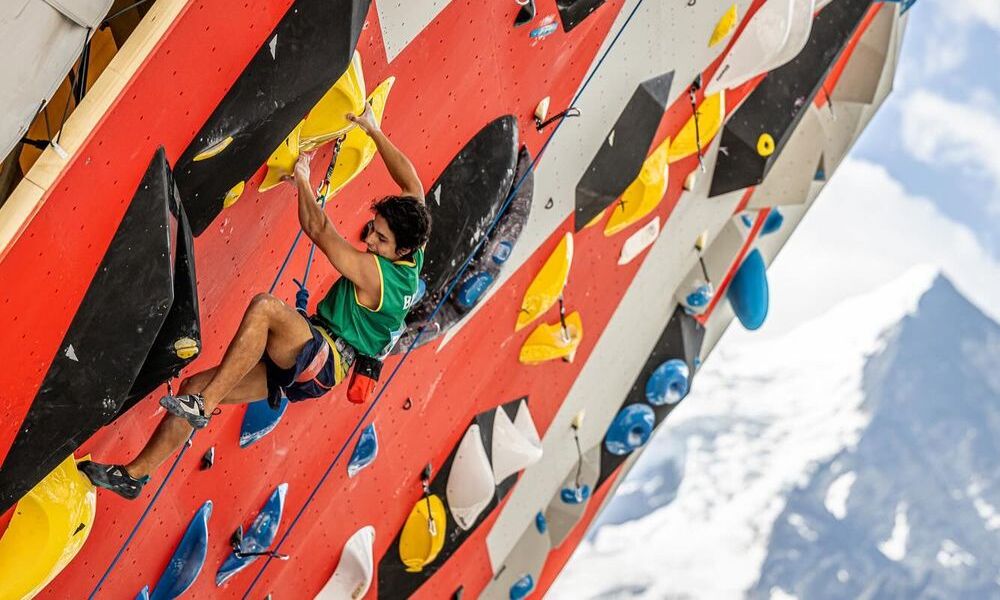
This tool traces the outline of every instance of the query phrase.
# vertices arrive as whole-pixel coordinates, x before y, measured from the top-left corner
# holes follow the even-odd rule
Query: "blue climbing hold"
[[[536,515],[535,520],[536,529],[540,534],[544,534],[547,530],[547,521],[543,512],[539,511]]]
[[[363,430],[357,442],[347,467],[347,471],[350,478],[352,478],[363,469],[371,464],[377,456],[378,450],[378,442],[375,424],[373,422]]]
[[[491,257],[494,263],[501,265],[505,263],[509,258],[513,249],[513,242],[505,240],[499,242]]]
[[[590,485],[584,484],[577,487],[565,487],[561,490],[560,495],[562,502],[569,504],[580,504],[586,501],[590,496]]]
[[[242,449],[249,446],[271,432],[278,424],[287,408],[289,403],[286,398],[282,397],[279,407],[275,409],[271,407],[266,399],[253,402],[247,406],[242,423],[239,444]]]
[[[140,591],[135,600],[150,600],[149,592],[149,588],[146,584]]]
[[[760,235],[763,236],[771,234],[780,229],[783,223],[784,218],[783,215],[778,208],[773,208],[766,218],[760,231]]]
[[[285,498],[288,487],[288,483],[282,483],[277,487],[254,520],[250,528],[242,537],[242,543],[239,551],[244,557],[237,556],[236,551],[229,555],[218,570],[215,583],[220,586],[233,576],[251,564],[258,558],[257,554],[248,556],[245,554],[262,553],[268,550],[276,535],[282,517]]]
[[[767,316],[769,301],[768,283],[766,276],[766,267],[762,254],[756,248],[743,261],[729,285],[727,295],[734,312],[744,327],[749,330],[756,330],[763,324]]]
[[[685,308],[687,312],[692,313],[699,314],[705,310],[714,296],[714,287],[709,283],[704,283],[695,287],[695,289],[685,297]]]
[[[150,596],[150,600],[170,600],[178,597],[190,588],[200,573],[206,559],[208,542],[208,523],[212,510],[212,500],[207,500],[195,515]]]
[[[535,585],[533,578],[530,574],[526,574],[513,583],[510,589],[509,596],[510,600],[522,600],[528,596],[534,589]]]
[[[772,208],[764,222],[760,231],[760,235],[763,236],[770,234],[780,229],[784,219],[783,215],[778,208]],[[745,227],[750,228],[754,225],[754,220],[749,214],[743,214],[740,218]]]
[[[480,299],[494,281],[493,275],[487,272],[479,272],[467,279],[465,281],[457,292],[456,301],[461,308],[466,309],[470,309],[477,304]]]
[[[665,404],[676,404],[688,394],[690,373],[688,366],[684,360],[678,359],[670,359],[657,367],[646,382],[645,395],[648,402],[654,406],[661,406]]]
[[[411,306],[415,305],[422,300],[426,293],[427,286],[426,281],[422,278],[418,278],[418,286],[416,294],[412,302]]]
[[[647,442],[655,424],[655,414],[651,407],[645,404],[632,404],[621,409],[612,422],[605,437],[605,447],[610,453],[621,456],[629,453]]]

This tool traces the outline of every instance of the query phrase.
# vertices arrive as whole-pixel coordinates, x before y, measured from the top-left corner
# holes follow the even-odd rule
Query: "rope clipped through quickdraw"
[[[701,75],[699,74],[692,83],[688,91],[689,99],[692,109],[692,117],[694,125],[697,154],[699,165],[702,172],[706,172],[706,169],[703,158],[703,153],[700,136],[700,128],[696,98],[696,93],[701,87]]]
[[[567,344],[571,343],[572,338],[566,321],[566,317],[564,300],[562,294],[558,298],[559,306],[559,315],[561,327],[562,341]]]
[[[536,130],[540,132],[547,126],[555,121],[573,117],[577,117],[581,116],[581,112],[575,106],[570,106],[570,107],[543,121],[535,117]]]
[[[583,455],[578,433],[579,429],[578,424],[574,423],[571,426],[573,432],[575,444],[578,456],[577,469],[575,479],[575,486],[578,491],[581,487],[582,468],[583,462]]]
[[[411,343],[374,398],[369,404],[339,448],[323,473],[318,479],[304,502],[276,544],[279,549],[291,534],[346,451],[350,443],[359,432],[388,389],[414,349],[419,343],[422,333],[422,329]],[[513,200],[529,173],[534,170],[563,122],[558,122],[554,131],[542,144],[537,154],[532,160],[526,173],[515,183],[493,221],[453,278],[429,318],[433,320],[468,268],[473,258],[497,225],[499,216],[503,214]],[[606,59],[643,4],[645,0],[638,0],[626,19],[581,85],[570,104],[571,108],[579,99],[603,65]],[[270,556],[258,570],[243,596],[244,599],[248,598],[270,564]]]
[[[421,478],[422,489],[427,506],[428,522],[428,529],[429,533],[433,538],[437,533],[437,526],[431,509],[430,496],[430,482],[433,471],[432,463],[429,462],[422,471]]]
[[[317,245],[313,242],[310,247],[303,276],[301,282],[293,278],[293,282],[299,287],[295,297],[295,307],[302,315],[308,318],[307,309],[310,293],[307,287],[307,282]],[[328,198],[330,183],[339,153],[341,149],[345,136],[341,136],[335,140],[332,149],[330,162],[322,182],[317,190],[319,194],[317,201],[320,205],[321,210],[325,209],[325,205]]]
[[[242,550],[244,539],[242,523],[234,532],[230,538],[230,545],[235,556],[241,559],[249,557],[266,556],[280,560],[289,560],[290,556],[269,550],[246,552]]]
[[[702,255],[699,252],[698,256],[698,260],[704,277],[706,281],[710,283],[711,281]]]

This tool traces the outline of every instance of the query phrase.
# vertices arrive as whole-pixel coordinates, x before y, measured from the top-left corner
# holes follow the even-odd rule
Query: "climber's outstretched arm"
[[[365,296],[377,297],[381,285],[377,265],[370,255],[355,248],[340,234],[317,202],[310,180],[310,168],[311,154],[303,154],[295,164],[294,179],[298,192],[298,211],[300,224],[304,232],[329,259],[335,268],[344,276],[351,280]]]
[[[352,114],[347,117],[369,135],[373,140],[390,174],[401,190],[402,195],[411,196],[422,202],[424,201],[424,190],[413,164],[388,138],[382,131],[374,119],[371,105],[366,105],[366,110],[360,117]]]

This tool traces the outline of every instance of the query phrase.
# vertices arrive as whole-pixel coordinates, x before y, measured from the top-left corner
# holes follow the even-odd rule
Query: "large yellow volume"
[[[301,130],[301,150],[307,152],[342,135],[355,125],[345,117],[347,113],[360,114],[364,111],[365,88],[359,52],[355,51],[352,61],[346,71],[310,111]]]
[[[526,291],[516,323],[515,331],[519,331],[539,317],[557,302],[567,282],[573,254],[573,233],[567,232],[554,251],[547,260]]]
[[[618,203],[612,206],[612,213],[604,231],[605,236],[614,235],[640,220],[654,210],[661,201],[667,191],[669,172],[668,156],[671,139],[667,137],[644,162],[638,177],[628,186]]]
[[[418,572],[436,559],[444,544],[446,528],[446,516],[443,503],[437,495],[432,494],[417,501],[405,523],[400,537],[399,548],[400,557],[408,572]]]
[[[301,121],[296,127],[271,155],[266,162],[267,172],[258,189],[262,192],[269,190],[279,185],[282,181],[282,177],[292,174],[300,153],[300,133],[303,125]]]
[[[96,492],[94,487],[77,468],[75,459],[71,454],[18,502],[6,531],[0,539],[0,600],[17,600],[34,597],[38,593],[70,563],[83,546],[91,531],[96,511]]]
[[[535,364],[555,359],[568,357],[575,353],[583,337],[582,318],[577,310],[566,317],[565,331],[560,321],[550,324],[541,324],[530,334],[520,350],[519,361],[525,364]]]
[[[700,147],[704,150],[722,126],[725,118],[725,101],[724,90],[705,98],[696,110],[697,118],[697,132],[695,124],[695,116],[690,117],[671,144],[669,150],[669,162],[673,163],[697,152],[700,140]]]
[[[368,165],[376,153],[376,146],[371,137],[359,128],[355,127],[347,133],[340,149],[333,172],[330,179],[330,185],[327,195],[331,197],[344,187]],[[368,98],[368,102],[372,107],[373,114],[376,124],[380,124],[384,113],[388,95],[395,81],[395,77],[389,77],[375,88]]]

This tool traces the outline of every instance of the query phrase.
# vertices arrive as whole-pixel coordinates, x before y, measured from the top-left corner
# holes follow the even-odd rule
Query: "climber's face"
[[[364,241],[365,241],[368,252],[381,256],[392,261],[398,260],[402,257],[397,251],[395,235],[390,228],[387,221],[380,214],[375,214],[373,221],[374,225],[370,230]]]

